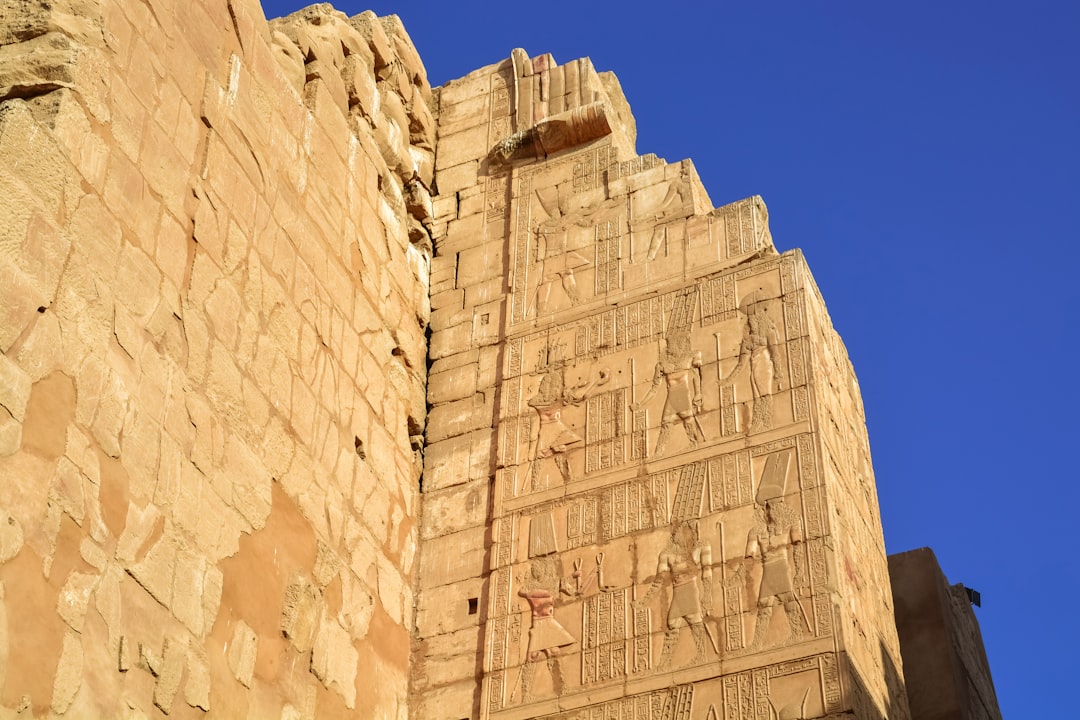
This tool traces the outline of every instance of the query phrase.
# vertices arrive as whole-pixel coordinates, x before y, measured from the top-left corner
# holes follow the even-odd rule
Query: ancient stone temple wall
[[[268,23],[254,0],[0,0],[0,717],[546,718],[724,720],[909,717],[868,441],[857,381],[801,252],[776,250],[759,196],[715,208],[691,164],[636,153],[635,122],[616,78],[583,59],[564,63],[523,52],[435,89],[398,18],[347,17],[324,3]],[[957,621],[970,645],[971,613]]]
[[[617,82],[581,59],[564,65],[517,50],[503,63],[484,68],[438,89],[428,439],[423,486],[417,638],[412,669],[416,717],[688,719],[908,718],[861,400],[852,370],[800,252],[775,250],[760,197],[713,208],[689,160],[672,164],[634,151],[634,127]]]
[[[257,2],[245,0],[5,0],[0,3],[0,556],[0,717],[115,717],[405,717],[417,534],[419,455],[425,412],[430,201],[435,139],[425,72],[400,22],[368,13],[349,19],[324,4],[268,25]]]

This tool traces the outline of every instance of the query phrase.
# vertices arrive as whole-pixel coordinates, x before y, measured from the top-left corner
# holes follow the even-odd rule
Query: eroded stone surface
[[[165,2],[0,2],[0,214],[0,581],[4,587],[0,714],[24,709],[66,716],[198,716],[213,707],[230,718],[289,708],[299,717],[394,716],[405,706],[418,504],[418,441],[424,430],[431,203],[436,130],[426,72],[400,20],[365,14],[351,18],[323,4],[268,23],[257,3],[244,0]],[[316,603],[280,634],[292,578],[315,578]],[[357,694],[363,656],[380,665],[380,682]],[[34,646],[39,679],[7,666]],[[29,602],[42,619],[24,623]]]

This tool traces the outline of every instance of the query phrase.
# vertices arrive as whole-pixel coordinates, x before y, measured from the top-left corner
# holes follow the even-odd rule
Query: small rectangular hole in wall
[[[481,325],[487,325],[490,321],[490,317],[489,313],[485,313],[480,316],[480,321]]]
[[[477,613],[478,609],[478,598],[468,598],[468,614],[472,615]]]

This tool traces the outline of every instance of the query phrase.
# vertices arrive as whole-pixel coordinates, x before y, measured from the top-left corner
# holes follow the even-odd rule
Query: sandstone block
[[[344,699],[346,707],[351,709],[355,707],[356,699],[355,683],[359,653],[353,645],[348,633],[337,622],[324,615],[319,627],[312,652],[311,663],[312,673],[321,680],[326,687],[336,691]]]
[[[235,678],[246,687],[250,688],[252,684],[258,647],[258,638],[254,630],[241,619],[235,623],[228,650],[228,665]]]
[[[487,528],[478,527],[428,540],[420,557],[420,571],[426,589],[481,576],[485,570],[487,550],[486,543]]]
[[[20,424],[25,418],[25,412],[32,385],[30,376],[18,365],[6,355],[0,355],[0,407],[5,408]]]

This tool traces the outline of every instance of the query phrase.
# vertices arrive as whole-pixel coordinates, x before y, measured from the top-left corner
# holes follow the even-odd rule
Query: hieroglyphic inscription
[[[516,211],[513,242],[514,252],[514,271],[512,275],[512,284],[511,301],[512,305],[511,322],[520,322],[525,318],[528,292],[528,280],[526,270],[529,263],[529,242],[531,230],[531,212],[532,174],[524,171],[517,179],[518,186],[515,195],[517,200],[514,204]]]
[[[804,335],[804,326],[801,306],[798,292],[783,297],[784,321],[786,331],[786,339],[791,340]]]
[[[771,682],[777,679],[809,672],[818,672],[820,679],[820,689],[824,693],[825,711],[829,713],[841,711],[842,705],[836,655],[832,653],[819,655],[775,664],[726,676],[722,684],[724,715],[725,720],[771,720],[778,711],[774,706]],[[807,692],[813,692],[819,685],[814,681]]]
[[[816,487],[803,491],[802,496],[807,533],[808,537],[823,537],[826,533],[825,522],[824,499],[820,488]]]
[[[753,670],[754,713],[755,720],[771,720],[772,716],[771,707],[769,700],[768,675],[767,670],[765,668]]]
[[[583,604],[582,631],[581,681],[584,685],[626,676],[629,644],[627,616],[627,588],[610,591],[603,591],[586,599]]]
[[[711,512],[747,504],[751,502],[752,494],[749,454],[744,451],[709,459],[709,508]]]
[[[488,223],[496,222],[504,217],[507,201],[506,196],[507,178],[503,175],[488,178],[485,185],[485,218]]]
[[[668,522],[666,509],[668,500],[668,476],[672,471],[667,471],[607,488],[600,496],[600,541],[604,542],[640,530],[666,526]]]
[[[811,582],[817,591],[813,598],[813,604],[816,635],[820,637],[830,636],[833,631],[833,621],[831,605],[828,594],[821,591],[826,587],[828,570],[825,554],[825,540],[821,538],[815,538],[806,543]]]
[[[594,254],[594,289],[596,297],[606,293],[619,290],[622,284],[621,247],[621,222],[619,218],[600,223],[595,227]]]
[[[650,153],[630,160],[612,164],[608,171],[609,179],[617,179],[638,173],[656,166],[660,165],[664,162],[654,154]]]
[[[736,270],[733,275],[736,280],[742,280],[781,269],[782,261],[779,257],[768,261],[756,263],[751,266]]]
[[[741,673],[723,677],[723,694],[724,716],[725,720],[740,720],[753,717],[751,705],[752,691],[752,677],[750,673]]]
[[[490,683],[489,688],[489,705],[491,710],[498,710],[504,702],[504,672],[507,660],[508,632],[507,616],[502,616],[491,621],[491,667],[488,675]]]
[[[596,496],[587,496],[571,502],[567,507],[567,547],[571,549],[585,545],[594,544],[596,540],[597,530],[597,504],[598,500]]]
[[[489,581],[492,588],[491,599],[491,617],[499,617],[507,615],[510,609],[510,584],[511,576],[509,567],[498,568],[492,571]]]
[[[499,525],[499,529],[496,544],[496,567],[507,567],[513,560],[513,534],[514,524],[510,518],[502,518],[497,521]]]
[[[596,188],[602,184],[605,171],[611,166],[615,159],[614,149],[609,144],[605,144],[592,151],[580,154],[575,162],[573,170],[573,188],[575,192],[579,192]]]
[[[720,394],[720,404],[721,436],[726,437],[736,434],[738,432],[737,421],[737,416],[734,391],[734,386],[730,384],[721,385]]]
[[[651,633],[651,614],[648,607],[634,607],[632,604],[631,609],[633,616],[633,658],[632,673],[642,673],[652,668]]]
[[[626,439],[625,416],[627,405],[625,388],[619,388],[608,392],[600,393],[588,398],[586,402],[586,464],[585,473],[617,467],[626,461]]]
[[[753,202],[749,200],[743,200],[724,208],[722,216],[724,221],[727,240],[728,257],[734,257],[752,251],[755,240],[753,210]]]
[[[632,417],[630,451],[632,461],[644,459],[648,454],[647,411],[642,407],[632,411]]]
[[[512,134],[511,104],[510,91],[506,78],[501,74],[495,74],[491,76],[490,93],[490,108],[488,142],[488,148]]]
[[[827,713],[842,711],[843,697],[836,654],[827,654],[821,657],[821,669],[824,688],[825,709]]]
[[[809,419],[810,413],[810,406],[809,393],[806,386],[792,388],[792,395],[794,418],[797,421],[805,421]]]
[[[752,448],[750,452],[752,457],[758,457],[790,448],[795,447],[797,441],[795,437],[786,437],[757,445]]]
[[[815,487],[817,485],[816,456],[814,445],[814,437],[810,434],[800,434],[797,439],[801,486],[805,488]]]
[[[787,347],[787,352],[790,368],[790,383],[792,387],[798,387],[805,386],[808,380],[805,355],[805,340],[798,338],[788,342]]]
[[[794,256],[787,256],[782,259],[780,272],[781,278],[781,290],[782,294],[786,295],[793,292],[797,289],[796,262]]]
[[[707,324],[731,319],[735,317],[737,303],[735,279],[731,273],[724,275],[718,275],[702,279],[697,283],[701,300],[701,314],[703,324]]]
[[[574,329],[574,355],[578,358],[588,356],[594,359],[617,351],[628,349],[650,342],[656,342],[664,333],[666,323],[670,328],[672,314],[677,313],[676,323],[689,325],[696,305],[696,292],[674,291],[658,296],[654,296],[606,310],[574,322],[565,327]],[[524,317],[525,307],[524,299],[519,302],[515,293],[514,303],[515,323]],[[549,335],[548,330],[516,338],[513,342],[521,341],[529,342]],[[515,292],[519,285],[523,288],[525,283],[521,272],[516,272],[513,279]],[[525,267],[526,259],[523,255],[517,267]]]
[[[490,672],[487,676],[488,688],[488,708],[489,712],[493,712],[497,711],[502,707],[504,700],[505,671],[499,671]]]
[[[536,718],[536,720],[688,720],[693,697],[693,685],[682,685],[605,701],[586,707],[557,713]],[[685,708],[685,713],[675,714],[679,708]]]

